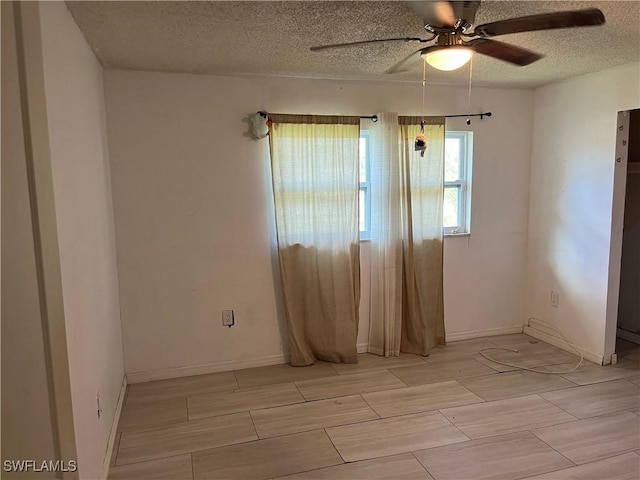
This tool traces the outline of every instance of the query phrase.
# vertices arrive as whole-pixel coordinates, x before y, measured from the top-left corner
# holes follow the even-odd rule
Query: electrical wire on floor
[[[568,374],[576,371],[584,364],[584,357],[577,347],[565,337],[561,330],[550,324],[549,323],[531,316],[528,320],[528,326],[533,321],[538,322],[544,326],[544,327],[559,333],[561,337],[574,351],[580,358],[580,359],[576,366],[568,370],[560,371],[555,371],[543,370],[539,368],[522,366],[493,359],[483,352],[490,350],[500,350],[518,353],[520,352],[516,349],[501,347],[493,347],[480,349],[479,354],[486,359],[490,361],[501,365],[542,374]]]

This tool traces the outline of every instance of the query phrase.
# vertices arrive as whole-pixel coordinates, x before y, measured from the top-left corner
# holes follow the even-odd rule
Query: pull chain
[[[427,148],[427,140],[424,134],[424,126],[425,102],[426,80],[426,63],[427,62],[423,61],[423,69],[422,92],[422,117],[420,125],[420,133],[416,137],[414,144],[414,150],[420,152],[420,156],[423,157]]]
[[[423,61],[423,67],[422,90],[422,115],[420,133],[424,135],[424,126],[425,106],[426,84],[426,61]]]
[[[473,73],[473,55],[470,60],[469,75],[468,97],[468,109],[467,107],[468,114],[466,122],[467,126],[471,124],[470,114],[471,104],[472,79]]]
[[[424,117],[425,113],[425,102],[426,82],[426,61],[423,60],[423,68],[422,89],[422,114]]]

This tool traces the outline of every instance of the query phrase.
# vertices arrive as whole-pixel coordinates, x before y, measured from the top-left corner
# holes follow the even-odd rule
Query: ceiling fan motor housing
[[[436,45],[440,47],[453,46],[460,46],[465,45],[460,32],[455,31],[453,32],[448,32],[442,33],[438,36]]]

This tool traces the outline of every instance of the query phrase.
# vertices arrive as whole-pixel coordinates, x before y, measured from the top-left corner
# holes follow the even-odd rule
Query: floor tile
[[[282,383],[291,383],[308,379],[319,378],[338,375],[329,362],[316,361],[313,365],[302,367],[293,367],[288,364],[283,364],[239,370],[235,371],[238,384],[241,389],[253,388]]]
[[[381,417],[387,417],[404,415],[449,407],[465,405],[481,402],[483,400],[455,381],[445,382],[365,394],[362,396],[372,409]]]
[[[540,366],[540,370],[563,376],[572,374],[576,373],[580,373],[593,370],[598,370],[602,368],[602,367],[591,362],[586,360],[584,360],[582,364],[576,369],[577,362],[566,363],[562,364]]]
[[[477,355],[472,358],[499,371],[514,371],[518,366],[530,368],[567,363],[574,365],[579,361],[579,357],[552,346],[543,342],[535,344],[522,344],[508,345],[506,344],[500,348],[514,349],[518,351],[510,351],[498,349],[487,350],[482,352],[490,358],[490,359]],[[491,361],[491,359],[510,364],[511,366],[502,365]]]
[[[342,459],[323,430],[291,435],[199,452],[193,454],[194,476],[196,480],[225,479],[232,480],[236,479],[241,480],[262,479],[306,471],[343,463]]]
[[[448,421],[438,412],[428,412],[419,414],[384,419],[327,429],[328,435],[344,460],[349,462],[387,456],[439,446],[468,440],[468,437],[463,434]]]
[[[485,400],[496,400],[567,388],[575,386],[575,384],[557,375],[542,374],[525,371],[516,371],[504,373],[496,374],[480,377],[465,378],[458,380],[461,384]]]
[[[605,479],[614,480],[637,480],[640,476],[640,457],[634,453],[627,453],[621,455],[589,463],[564,469],[549,473],[527,478],[526,480],[601,480]]]
[[[505,480],[518,479],[526,476],[535,475],[573,466],[571,462],[529,432],[522,432],[506,435],[495,436],[479,440],[475,440],[414,452],[415,457],[422,463],[433,476],[439,480],[453,480],[466,479],[481,480],[486,479]]]
[[[385,390],[391,390],[407,386],[395,376],[386,370],[370,372],[318,379],[296,382],[296,385],[306,400],[315,400]]]
[[[386,357],[370,354],[360,354],[358,357],[359,364],[333,364],[333,368],[340,374],[348,374],[361,373],[410,365],[420,364],[424,363],[423,357],[411,354],[404,354],[394,357]]]
[[[630,377],[637,377],[640,372],[640,365],[624,359],[619,361],[616,365],[599,366],[589,362],[582,371],[561,375],[565,378],[580,385],[584,385]]]
[[[541,396],[566,411],[578,418],[586,418],[605,414],[637,407],[640,403],[640,388],[624,380],[615,380],[613,381],[600,383],[551,392],[542,393]]]
[[[372,479],[381,480],[432,480],[433,478],[422,466],[411,453],[349,463],[277,478],[276,480],[368,480]]]
[[[479,338],[461,341],[450,342],[445,346],[440,346],[436,347],[430,351],[429,356],[423,358],[426,363],[446,361],[465,358],[478,353],[482,349],[496,346],[484,338]]]
[[[577,464],[587,463],[640,448],[640,417],[630,412],[618,412],[618,413],[585,419],[534,430],[532,432],[550,446]]]
[[[618,357],[621,358],[626,356],[640,349],[640,345],[634,343],[624,339],[618,336],[616,339],[615,351]]]
[[[543,343],[542,341],[528,335],[524,334],[513,334],[509,335],[503,335],[484,337],[483,338],[488,341],[497,346],[512,346],[533,345]]]
[[[391,372],[408,385],[416,385],[443,382],[465,377],[484,375],[495,373],[492,369],[470,358],[445,360],[441,362],[426,363],[419,365],[391,369]]]
[[[333,364],[319,361],[311,367],[272,366],[129,385],[127,390],[111,459],[111,478],[151,478],[192,479],[193,471],[199,479],[232,478],[272,480],[276,477],[334,479],[414,478],[443,480],[452,477],[465,480],[485,478],[568,478],[638,478],[640,456],[640,348],[624,344],[618,354],[619,365],[603,367],[588,363],[580,371],[559,375],[541,375],[499,365],[479,357],[478,350],[493,345],[517,349],[521,362],[550,371],[574,367],[577,357],[526,335],[516,334],[465,340],[434,349],[428,357],[406,354],[391,358],[363,354],[358,365]],[[582,466],[568,468],[566,458],[575,458]],[[413,456],[422,455],[431,472]],[[252,416],[262,434],[270,437],[260,440]],[[564,465],[553,465],[558,458]]]
[[[257,436],[249,412],[237,414],[194,420],[132,432],[123,432],[117,457],[116,464],[120,465],[144,461],[227,445],[257,440]]]
[[[187,453],[182,455],[175,456],[149,461],[114,467],[110,468],[108,480],[189,480],[193,479],[192,470],[191,455]]]
[[[630,361],[631,361],[637,364],[640,363],[640,347],[639,347],[628,353],[623,356],[623,359]]]
[[[195,394],[204,394],[217,392],[234,390],[238,386],[233,372],[223,372],[210,374],[185,377],[134,384],[129,385],[126,400],[126,405],[131,405],[182,397]]]
[[[491,361],[479,354],[477,354],[470,357],[497,372],[501,373],[522,370],[516,366],[510,366],[504,365]],[[489,355],[491,355],[491,351],[489,351]],[[506,363],[512,363],[511,361]]]
[[[265,438],[324,428],[332,426],[343,425],[379,418],[359,395],[349,396],[285,406],[251,411],[256,430],[260,438]]]
[[[150,401],[138,404],[128,405],[123,406],[118,426],[118,431],[127,431],[138,430],[153,426],[179,422],[187,420],[187,401],[185,397],[174,398],[174,399],[155,401]]]
[[[537,395],[531,395],[517,398],[481,403],[469,406],[457,407],[441,410],[441,412],[461,430],[471,438],[478,438],[521,431],[544,426],[557,424],[573,420],[574,417]]]
[[[190,419],[194,419],[240,412],[264,408],[273,407],[302,402],[305,400],[293,383],[273,385],[252,389],[193,396],[188,397],[188,411]]]

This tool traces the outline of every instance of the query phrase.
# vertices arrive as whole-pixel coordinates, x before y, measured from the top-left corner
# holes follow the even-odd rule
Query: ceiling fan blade
[[[456,16],[451,2],[442,0],[433,1],[427,0],[411,0],[406,3],[418,14],[425,24],[442,27],[453,28],[456,23]]]
[[[371,44],[385,42],[395,41],[412,42],[416,41],[421,42],[425,42],[430,40],[428,40],[415,37],[403,37],[401,38],[395,38],[381,39],[353,42],[334,44],[310,47],[310,51],[319,51],[328,49],[348,47],[367,44]]]
[[[605,19],[604,14],[598,9],[587,9],[585,10],[557,12],[545,14],[534,15],[493,22],[477,26],[474,31],[475,35],[483,37],[489,37],[524,32],[563,28],[579,27],[584,26],[595,26],[605,24]]]
[[[483,54],[501,60],[520,66],[526,66],[542,58],[542,55],[536,53],[523,48],[492,40],[481,38],[466,42],[466,45],[470,46],[478,53]]]
[[[422,59],[421,55],[423,48],[411,54],[404,58],[384,72],[386,74],[400,73],[401,72],[410,70],[418,64]]]

